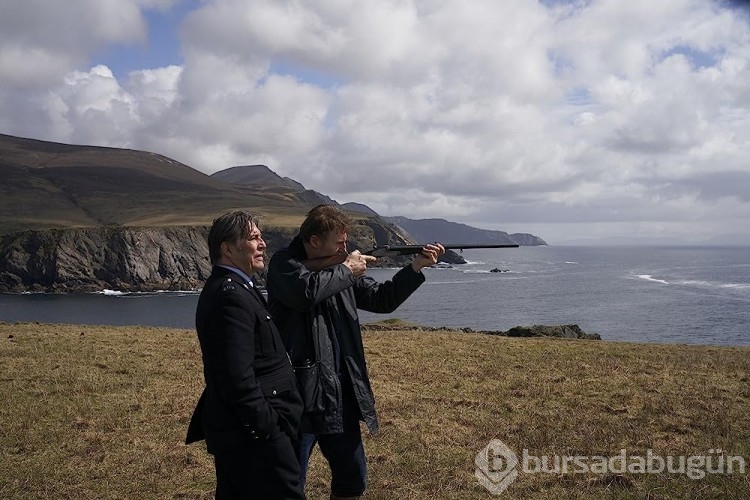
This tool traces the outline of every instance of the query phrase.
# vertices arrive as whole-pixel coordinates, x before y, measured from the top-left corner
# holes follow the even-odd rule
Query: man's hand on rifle
[[[359,250],[355,250],[346,256],[346,258],[343,262],[344,265],[349,268],[354,276],[358,277],[365,273],[367,267],[367,263],[377,261],[376,257],[361,254]]]
[[[411,265],[415,272],[419,272],[422,268],[431,266],[437,263],[440,256],[442,256],[445,252],[444,247],[439,243],[432,244],[428,244],[424,246],[421,252],[414,260]]]

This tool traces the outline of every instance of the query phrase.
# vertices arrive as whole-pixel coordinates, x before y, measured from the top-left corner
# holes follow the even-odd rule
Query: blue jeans
[[[366,488],[367,467],[359,421],[360,414],[353,391],[350,386],[344,385],[343,433],[327,434],[315,434],[301,433],[297,445],[297,457],[299,461],[301,473],[300,481],[304,490],[309,459],[315,445],[317,443],[331,470],[331,493],[336,496],[344,497],[359,496],[363,494]]]

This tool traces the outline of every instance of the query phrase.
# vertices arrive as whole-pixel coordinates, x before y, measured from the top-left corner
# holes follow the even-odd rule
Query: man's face
[[[331,231],[322,237],[316,237],[318,240],[317,250],[318,256],[325,256],[323,257],[338,255],[347,255],[347,249],[346,245],[348,236],[346,232]]]
[[[228,242],[223,246],[225,259],[227,260],[227,264],[231,265],[245,272],[248,276],[252,276],[256,272],[263,270],[265,264],[264,259],[264,253],[266,246],[259,228],[252,224],[247,237],[234,244]]]

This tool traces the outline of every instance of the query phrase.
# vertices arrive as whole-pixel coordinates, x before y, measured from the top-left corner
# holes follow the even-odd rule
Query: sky
[[[132,148],[164,154],[207,174],[233,166],[263,164],[339,201],[364,203],[383,215],[445,219],[481,228],[532,233],[552,244],[750,243],[750,2],[711,0],[424,0],[0,0],[0,133],[67,143]]]

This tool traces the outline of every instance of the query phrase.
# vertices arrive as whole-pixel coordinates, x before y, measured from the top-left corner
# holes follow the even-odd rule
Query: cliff
[[[172,227],[114,227],[32,230],[0,236],[0,293],[46,292],[57,293],[80,293],[100,291],[107,289],[123,291],[189,290],[200,288],[211,271],[207,245],[208,226],[176,226]],[[376,245],[409,243],[389,225],[375,218],[360,220],[350,237],[355,247],[368,250]],[[288,228],[264,227],[263,232],[269,256],[290,242],[297,231]],[[259,273],[260,284],[264,282],[264,273]],[[383,262],[383,264],[400,264],[400,262]]]
[[[5,236],[0,241],[0,292],[89,292],[110,289],[126,291],[183,290],[200,287],[211,271],[206,243],[208,227],[174,227],[170,228],[80,228],[28,231]]]

